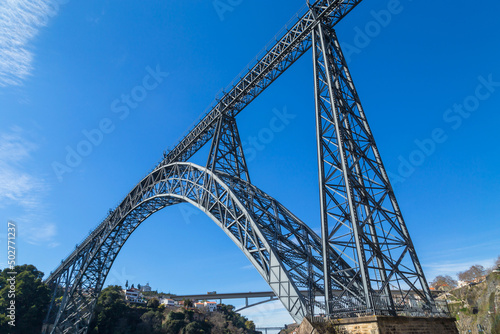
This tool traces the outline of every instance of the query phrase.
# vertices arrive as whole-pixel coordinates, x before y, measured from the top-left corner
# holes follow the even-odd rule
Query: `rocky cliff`
[[[483,333],[500,334],[500,272],[493,272],[487,276],[485,280],[478,284],[466,286],[458,289],[453,290],[446,296],[449,301],[450,310],[453,316],[457,317],[457,326],[460,333],[468,334]]]

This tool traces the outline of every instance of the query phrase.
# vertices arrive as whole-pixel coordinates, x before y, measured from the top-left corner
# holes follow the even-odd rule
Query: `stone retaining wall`
[[[321,334],[328,333],[351,334],[394,334],[398,333],[417,334],[458,334],[458,332],[454,318],[430,318],[400,317],[368,316],[366,317],[353,318],[333,320],[329,322],[317,323],[312,323],[305,318],[300,327],[294,332],[297,334]]]

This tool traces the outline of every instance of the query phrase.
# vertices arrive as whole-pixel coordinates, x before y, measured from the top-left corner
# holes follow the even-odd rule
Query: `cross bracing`
[[[325,280],[327,300],[331,300],[330,296],[332,289],[328,288],[329,282],[330,263],[326,260],[330,247],[335,248],[359,275],[362,282],[364,304],[375,311],[378,307],[375,301],[382,299],[390,303],[395,314],[397,305],[392,305],[394,299],[391,295],[391,290],[402,290],[407,287],[419,294],[421,299],[428,301],[430,309],[434,302],[395,197],[358,96],[335,32],[330,25],[322,23],[313,31],[313,56],[315,64],[315,80],[317,129],[321,208]],[[333,312],[333,305],[326,304],[327,313]]]
[[[295,320],[299,321],[310,312],[311,304],[312,299],[302,291],[313,291],[323,296],[321,238],[280,203],[248,182],[224,173],[217,173],[191,163],[174,163],[153,171],[141,183],[127,210],[102,223],[102,227],[71,262],[67,262],[61,274],[49,276],[48,282],[54,289],[54,294],[63,297],[59,303],[51,305],[48,323],[57,324],[57,332],[84,331],[88,325],[99,293],[114,260],[127,239],[140,224],[152,214],[166,207],[183,202],[188,202],[202,210],[233,240],[257,269]],[[330,261],[334,270],[331,278],[336,290],[344,291],[344,303],[358,299],[360,284],[352,271],[346,270],[347,266],[335,250],[330,249]]]
[[[168,153],[160,165],[178,161],[186,161],[213,137],[219,118],[223,115],[235,116],[240,112],[270,85],[294,63],[311,48],[311,33],[321,20],[327,20],[332,27],[335,25],[357,5],[362,1],[360,0],[319,0],[313,5],[314,11],[310,9],[298,19],[296,23],[289,29],[285,33],[247,73],[225,94],[190,132],[172,149]]]
[[[52,300],[43,331],[47,333],[85,333],[92,317],[93,309],[115,258],[135,229],[152,214],[166,207],[183,202],[190,203],[205,212],[238,246],[270,286],[276,296],[297,322],[320,311],[330,317],[356,316],[361,314],[408,315],[442,315],[431,295],[420,264],[385,170],[333,27],[361,1],[337,0],[317,0],[296,22],[238,82],[226,93],[188,134],[166,155],[161,163],[132,189],[123,200],[108,216],[61,264],[46,281],[53,290]],[[315,87],[315,103],[321,219],[321,236],[317,234],[276,200],[252,185],[240,140],[235,117],[298,59],[312,47],[313,52]],[[206,168],[187,162],[189,158],[213,138]]]

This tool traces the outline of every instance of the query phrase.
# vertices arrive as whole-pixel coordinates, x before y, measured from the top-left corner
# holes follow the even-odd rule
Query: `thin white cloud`
[[[251,320],[256,324],[256,327],[275,327],[282,326],[285,324],[290,324],[294,322],[290,315],[283,306],[280,301],[273,301],[266,303],[262,304],[240,311],[241,314]],[[239,305],[235,307],[237,308],[244,305]]]
[[[499,246],[498,240],[493,240],[491,241],[483,242],[475,244],[470,244],[466,246],[456,248],[452,248],[444,250],[432,255],[433,259],[442,258],[448,258],[452,257],[455,258],[459,255],[466,256],[472,254],[477,250],[485,251],[490,249],[493,250],[498,250],[498,244]],[[483,240],[489,236],[495,235],[495,231],[488,231],[488,235],[482,236]]]
[[[17,226],[18,236],[27,242],[34,245],[43,245],[49,248],[57,247],[60,243],[53,241],[57,233],[57,229],[55,224],[50,222],[46,222],[44,218],[45,214],[42,212],[38,214],[32,213],[28,213],[15,219]]]
[[[246,265],[240,268],[240,269],[245,270],[251,270],[255,269],[255,266],[252,264],[248,264],[250,265]]]
[[[9,133],[0,134],[0,206],[14,203],[26,209],[35,209],[40,206],[39,199],[39,193],[45,190],[46,187],[43,182],[23,170],[21,164],[30,158],[32,152],[37,148],[34,143],[24,138],[22,134],[22,130],[18,127],[13,127]]]
[[[479,264],[487,268],[491,267],[496,259],[496,258],[479,259],[466,261],[450,261],[436,262],[425,265],[423,265],[427,278],[431,280],[438,275],[449,275],[455,278],[459,272],[469,269],[473,265]]]
[[[49,20],[57,14],[59,6],[59,0],[4,0],[0,2],[0,87],[20,85],[30,75],[32,70],[33,54],[30,49],[32,48],[30,44],[41,28],[45,26]]]
[[[29,172],[22,166],[32,159],[32,153],[37,149],[37,145],[27,139],[23,130],[18,127],[13,127],[9,132],[0,134],[0,208],[8,207],[19,213],[14,217],[9,217],[18,223],[18,234],[28,242],[32,244],[44,244],[50,247],[58,246],[52,241],[56,234],[56,228],[55,224],[45,221],[47,216],[45,207],[44,198],[49,188],[44,180]]]

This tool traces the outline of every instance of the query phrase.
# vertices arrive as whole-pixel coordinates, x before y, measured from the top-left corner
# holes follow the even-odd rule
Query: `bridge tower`
[[[346,259],[361,281],[362,289],[357,297],[368,313],[386,313],[396,315],[398,307],[405,304],[408,293],[415,293],[431,310],[434,302],[386,172],[334,29],[327,22],[319,22],[312,34],[315,86],[316,116],[321,213],[325,294],[325,314],[333,314],[344,303],[332,295],[333,288],[329,278],[332,270],[327,259],[330,245]],[[352,306],[359,313],[358,306]]]
[[[362,0],[316,0],[297,20],[224,96],[218,100],[201,120],[127,196],[46,280],[53,292],[51,305],[43,328],[43,333],[86,333],[96,302],[112,264],[118,253],[135,229],[152,214],[168,206],[186,202],[203,210],[238,246],[269,285],[276,296],[297,322],[320,313],[332,318],[345,318],[366,315],[401,316],[447,316],[449,312],[433,299],[371,131],[334,28]],[[237,127],[236,116],[295,62],[311,48],[314,65],[315,105],[310,107],[316,116],[317,146],[321,219],[321,235],[317,235],[312,229],[276,200],[251,183]],[[211,141],[211,147],[206,167],[187,162],[198,150]]]

